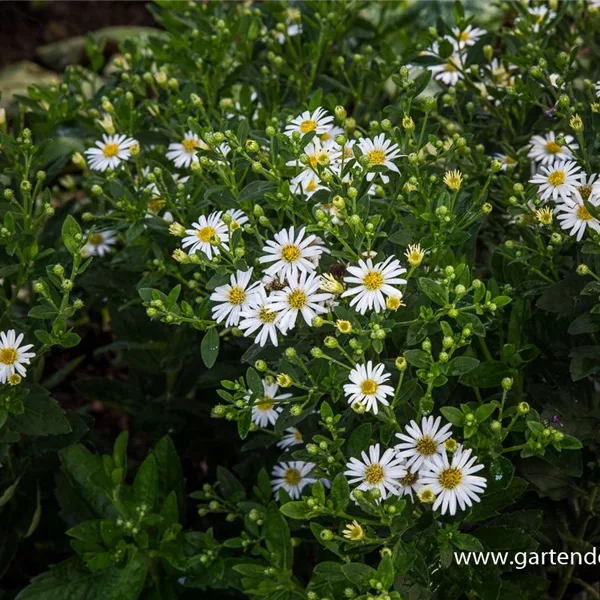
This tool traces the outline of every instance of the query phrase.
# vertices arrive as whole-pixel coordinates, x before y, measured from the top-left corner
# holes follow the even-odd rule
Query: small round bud
[[[520,402],[518,405],[517,409],[519,414],[521,415],[525,415],[529,413],[530,409],[530,405],[526,402]]]

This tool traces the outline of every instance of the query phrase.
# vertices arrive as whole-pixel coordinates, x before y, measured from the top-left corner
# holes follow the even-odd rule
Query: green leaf
[[[266,512],[263,530],[267,549],[276,556],[276,562],[279,567],[286,570],[291,569],[293,561],[293,552],[289,528],[286,520],[275,503],[271,502],[268,506]]]
[[[334,479],[331,490],[331,499],[334,504],[335,515],[341,513],[345,510],[350,498],[350,492],[348,482],[346,477],[343,473],[339,473]]]
[[[219,352],[220,338],[217,329],[214,327],[210,327],[206,332],[201,343],[201,354],[203,361],[207,368],[212,368],[216,361]]]
[[[455,376],[462,375],[471,371],[476,368],[479,364],[479,360],[471,357],[462,356],[456,357],[450,360],[447,365],[447,370],[446,374],[449,376]]]
[[[247,369],[246,376],[246,382],[248,387],[254,396],[261,399],[264,395],[264,389],[261,377],[254,368],[251,367]]]
[[[8,419],[8,423],[11,430],[23,434],[33,436],[43,436],[67,434],[71,432],[71,427],[64,411],[55,400],[50,397],[47,391],[39,386],[35,386],[29,394],[25,397],[23,413],[10,415]]]
[[[38,576],[17,596],[18,600],[80,600],[84,599],[93,600],[136,600],[140,595],[145,584],[149,565],[149,558],[144,554],[132,550],[127,564],[121,568],[113,567],[105,570],[95,571],[88,570],[78,558],[72,558],[55,566],[49,571]]]
[[[16,481],[4,490],[4,491],[0,496],[0,508],[6,504],[11,500],[15,493],[19,484],[20,476]]]
[[[362,451],[366,450],[370,443],[372,438],[372,428],[370,423],[364,423],[355,429],[348,440],[346,451],[346,455],[348,458],[353,457],[358,457]]]
[[[235,503],[246,498],[245,488],[239,480],[229,471],[223,467],[219,466],[217,468],[217,479],[222,496],[227,499],[227,501]]]
[[[357,585],[361,586],[369,582],[369,579],[376,578],[377,572],[371,567],[362,563],[348,563],[341,567],[342,571],[348,580]]]
[[[305,520],[309,511],[308,507],[304,501],[291,501],[281,506],[281,512],[288,517],[292,519],[299,520]]]
[[[456,426],[463,427],[465,420],[465,416],[462,411],[454,407],[441,407],[440,411],[447,421]]]
[[[428,355],[422,350],[414,349],[410,350],[406,350],[404,353],[404,356],[408,363],[418,368],[429,368],[431,361]]]
[[[82,233],[81,228],[75,219],[71,215],[67,215],[62,226],[62,239],[65,246],[70,254],[74,255],[78,253],[82,244],[75,239],[75,236]]]
[[[505,365],[498,361],[492,360],[480,363],[476,368],[460,377],[459,382],[465,386],[485,388],[500,386],[502,379],[511,375],[511,370]]]
[[[475,415],[475,419],[478,424],[486,421],[492,415],[496,408],[496,403],[487,403],[477,408],[474,414]]]
[[[69,487],[63,490],[57,490],[57,496],[63,510],[68,506],[62,495],[77,497],[68,497],[70,507],[72,503],[76,498],[85,506],[91,518],[95,517],[109,519],[114,518],[116,514],[113,504],[109,497],[110,489],[100,485],[94,477],[95,473],[103,473],[102,461],[100,456],[93,454],[80,444],[76,444],[60,450],[59,455],[62,470],[68,481]],[[68,514],[64,514],[65,518],[69,523]]]
[[[563,439],[560,442],[560,448],[562,449],[577,450],[582,448],[582,443],[576,438],[572,436],[568,435],[564,435]]]
[[[169,436],[164,436],[155,446],[153,453],[156,459],[159,476],[159,496],[161,499],[166,498],[173,490],[177,495],[180,513],[184,512],[185,503],[183,471],[180,459],[178,453],[172,440]]]
[[[445,306],[448,304],[447,291],[442,284],[431,279],[422,277],[418,279],[418,287],[426,296],[438,305]]]
[[[155,456],[151,453],[146,458],[139,468],[134,481],[133,488],[134,488],[135,500],[138,505],[145,504],[151,511],[156,504],[158,495],[158,468]]]

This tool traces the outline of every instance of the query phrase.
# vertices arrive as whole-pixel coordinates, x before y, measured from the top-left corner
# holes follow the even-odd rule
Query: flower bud
[[[530,409],[530,405],[526,402],[520,402],[518,405],[517,409],[519,414],[521,415],[525,415],[529,413]]]

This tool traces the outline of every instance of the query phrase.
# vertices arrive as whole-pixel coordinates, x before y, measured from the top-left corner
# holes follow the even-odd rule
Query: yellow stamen
[[[370,465],[366,467],[364,477],[366,482],[371,485],[378,485],[385,479],[385,475],[383,467],[376,463]]]
[[[17,352],[15,348],[9,347],[0,349],[0,363],[6,365],[10,365],[14,364],[17,358]]]
[[[363,284],[367,290],[372,291],[378,290],[383,286],[384,282],[384,278],[382,274],[378,271],[372,271],[367,274],[363,279]]]
[[[444,469],[439,473],[438,480],[441,487],[447,490],[451,490],[459,486],[463,478],[463,476],[460,470],[452,467],[449,467]]]

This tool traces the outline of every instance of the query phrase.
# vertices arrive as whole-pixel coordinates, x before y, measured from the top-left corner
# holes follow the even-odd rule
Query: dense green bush
[[[0,343],[0,591],[1,600],[256,598],[268,600],[419,599],[598,598],[598,571],[572,564],[456,564],[455,551],[590,551],[599,538],[597,508],[600,345],[600,226],[598,37],[600,13],[594,2],[505,3],[495,6],[401,2],[359,1],[282,3],[158,2],[150,7],[161,30],[126,42],[109,66],[98,43],[87,41],[88,67],[67,67],[60,85],[32,88],[1,118]]]

